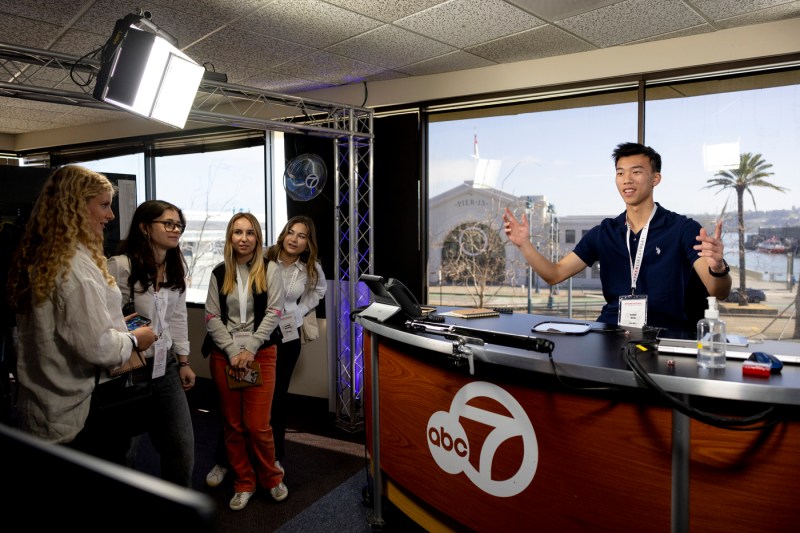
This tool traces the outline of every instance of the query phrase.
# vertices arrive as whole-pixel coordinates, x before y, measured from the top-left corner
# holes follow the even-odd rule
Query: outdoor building
[[[532,274],[532,283],[540,284],[516,248],[507,241],[502,230],[502,214],[505,207],[511,208],[517,216],[527,214],[531,222],[531,241],[541,253],[555,261],[569,252],[586,232],[602,220],[603,216],[580,216],[558,217],[554,206],[542,195],[515,196],[486,185],[480,185],[475,181],[467,181],[432,198],[429,207],[431,218],[429,226],[430,256],[428,262],[428,283],[431,288],[431,301],[438,301],[439,288],[449,286],[463,286],[478,299],[487,286],[526,287]],[[600,289],[599,264],[573,277],[572,286],[576,289]]]

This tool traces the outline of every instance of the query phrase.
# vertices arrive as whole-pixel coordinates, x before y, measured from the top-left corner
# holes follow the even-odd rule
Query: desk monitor
[[[392,318],[397,316],[400,311],[400,307],[388,291],[384,277],[364,274],[360,278],[367,286],[372,294],[373,298],[373,302],[364,310],[359,315],[374,319],[380,322],[384,322]]]
[[[381,276],[362,274],[360,278],[368,287],[373,294],[374,302],[360,315],[377,319],[382,322],[396,315],[399,310],[408,318],[420,318],[423,314],[423,310],[410,290],[398,280],[392,278],[387,281]]]
[[[74,529],[86,531],[118,530],[146,532],[156,527],[160,530],[190,531],[194,533],[212,532],[215,505],[208,495],[175,485],[144,473],[117,465],[60,445],[48,443],[12,427],[0,424],[0,469],[8,489],[3,498],[3,507],[8,517],[13,516],[25,528],[33,531]],[[36,497],[31,495],[43,495],[43,490],[47,497]]]

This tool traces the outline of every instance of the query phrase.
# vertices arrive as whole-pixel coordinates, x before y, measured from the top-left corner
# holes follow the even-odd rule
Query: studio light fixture
[[[146,15],[130,15],[118,21],[114,33],[103,49],[101,64],[93,94],[96,99],[126,110],[178,128],[184,127],[205,69],[169,42]],[[156,33],[139,29],[139,24],[156,31]]]

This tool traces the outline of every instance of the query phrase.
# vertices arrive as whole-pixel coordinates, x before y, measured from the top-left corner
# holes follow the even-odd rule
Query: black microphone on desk
[[[454,333],[462,334],[477,337],[482,339],[486,342],[505,346],[512,347],[549,354],[553,351],[555,345],[552,340],[537,337],[481,330],[460,326],[453,325],[452,329]]]

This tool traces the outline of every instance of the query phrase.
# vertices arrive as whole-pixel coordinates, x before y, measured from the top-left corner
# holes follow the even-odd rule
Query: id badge
[[[248,332],[233,332],[232,339],[235,345],[240,351],[245,350],[247,345],[249,341],[252,336],[252,334]]]
[[[285,343],[299,338],[299,332],[294,319],[294,313],[288,313],[281,316],[280,323],[279,323],[281,331],[283,337],[282,342]]]
[[[619,308],[618,325],[630,327],[643,328],[646,323],[647,313],[647,295],[627,295],[619,297]]]
[[[167,360],[167,343],[165,339],[158,338],[160,339],[154,343],[154,354],[153,358],[154,360],[152,376],[154,379],[165,375]]]

